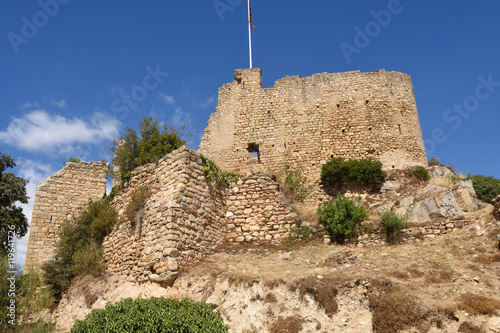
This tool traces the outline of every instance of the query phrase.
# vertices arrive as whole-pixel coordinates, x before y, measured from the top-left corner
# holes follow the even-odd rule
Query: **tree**
[[[29,201],[26,192],[26,187],[28,180],[16,176],[10,172],[4,172],[8,168],[12,168],[16,166],[13,159],[10,156],[0,153],[0,253],[7,254],[9,247],[9,236],[13,236],[9,231],[14,230],[17,238],[23,237],[28,232],[28,221],[21,208],[15,205],[19,202],[25,204]]]
[[[184,135],[180,132],[184,131],[184,127],[175,128],[167,124],[160,124],[159,119],[151,117],[143,117],[139,124],[140,128],[139,132],[141,136],[138,136],[135,130],[131,128],[126,128],[126,133],[122,134],[119,140],[113,140],[113,146],[109,149],[114,153],[113,164],[118,171],[122,181],[126,181],[130,177],[130,173],[137,167],[149,163],[156,161],[165,155],[179,148],[187,142],[181,139]]]

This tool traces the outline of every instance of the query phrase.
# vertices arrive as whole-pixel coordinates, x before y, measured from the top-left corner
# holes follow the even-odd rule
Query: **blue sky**
[[[233,80],[234,69],[249,67],[247,12],[245,0],[166,1],[112,0],[3,0],[0,4],[0,151],[9,154],[19,164],[14,173],[30,180],[28,191],[33,198],[37,182],[58,170],[69,157],[79,157],[87,161],[109,159],[110,142],[128,127],[137,128],[142,116],[153,116],[177,126],[183,124],[194,134],[188,145],[196,150],[210,114],[215,111],[218,87]],[[407,73],[412,77],[420,119],[428,157],[435,155],[444,163],[454,165],[458,171],[500,177],[499,131],[500,115],[500,44],[498,40],[500,29],[500,1],[445,0],[437,2],[419,0],[361,1],[273,1],[253,0],[253,65],[263,69],[263,86],[270,87],[277,80],[287,75],[309,76],[319,72],[370,71],[382,69]],[[23,262],[26,244],[25,238],[18,242],[18,262]],[[24,211],[31,218],[32,199]]]

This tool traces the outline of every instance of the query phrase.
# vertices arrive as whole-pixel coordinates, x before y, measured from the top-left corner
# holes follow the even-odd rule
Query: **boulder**
[[[500,195],[498,195],[493,201],[492,199],[492,203],[494,207],[493,214],[494,215],[496,219],[500,221]]]
[[[442,166],[437,166],[430,169],[429,168],[429,173],[432,179],[433,178],[443,178],[452,177],[455,175],[454,174],[449,168]]]

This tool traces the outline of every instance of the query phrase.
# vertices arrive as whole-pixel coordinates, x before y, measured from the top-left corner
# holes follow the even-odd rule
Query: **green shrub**
[[[203,172],[205,177],[208,181],[215,180],[218,187],[219,186],[225,185],[227,186],[234,182],[238,179],[238,175],[236,172],[226,171],[222,171],[217,165],[214,161],[208,158],[201,153],[200,156],[203,162]]]
[[[409,173],[423,180],[429,180],[431,177],[428,171],[425,167],[421,166],[412,166],[407,169],[407,170]]]
[[[126,133],[122,134],[119,140],[113,140],[113,147],[109,148],[114,153],[113,162],[114,166],[118,167],[119,172],[122,182],[128,181],[131,173],[136,167],[156,161],[167,154],[179,148],[184,145],[187,141],[180,139],[185,136],[183,133],[184,125],[177,129],[167,124],[160,124],[159,119],[151,117],[143,117],[139,123],[140,129],[140,135],[139,136],[133,128],[126,128]],[[190,136],[189,132],[185,135]]]
[[[333,158],[322,166],[321,177],[321,181],[329,185],[338,185],[343,183],[347,183],[365,186],[371,186],[380,187],[384,182],[386,174],[382,169],[382,163],[373,159],[345,160],[342,158]]]
[[[121,301],[113,305],[107,305],[105,309],[94,310],[82,321],[77,320],[70,333],[132,332],[136,333],[165,332],[163,333],[176,332],[203,333],[207,332],[218,333],[223,333],[228,332],[228,328],[224,323],[218,311],[214,311],[210,304],[200,303],[185,299],[180,301],[172,299],[158,298],[154,298],[147,299],[139,299],[133,300],[129,298]]]
[[[69,160],[69,162],[80,163],[81,161],[81,159],[80,158],[70,157]]]
[[[491,202],[496,196],[500,195],[500,180],[492,177],[486,177],[482,175],[475,175],[469,178],[472,182],[477,195],[480,200],[487,202]]]
[[[440,163],[439,159],[434,156],[432,156],[428,161],[428,166],[432,166],[439,165]]]
[[[380,229],[382,232],[386,234],[386,240],[389,242],[394,242],[397,238],[397,236],[400,230],[407,228],[407,225],[404,218],[391,211],[386,211],[381,214]]]
[[[300,168],[293,170],[291,168],[286,156],[283,171],[284,181],[284,185],[285,191],[289,193],[293,199],[299,202],[303,202],[310,194],[311,190],[311,186],[307,182],[307,180],[304,174],[304,169]]]
[[[137,188],[132,192],[131,199],[126,208],[124,213],[128,220],[130,221],[132,228],[135,228],[142,217],[137,217],[137,213],[144,209],[147,199],[150,197],[151,193],[150,189],[144,185]]]
[[[365,208],[355,201],[340,195],[333,201],[326,201],[318,207],[318,214],[319,220],[325,224],[325,232],[339,243],[344,243],[346,236],[351,237],[357,235],[357,229],[360,223],[367,218],[368,214]]]
[[[90,202],[80,208],[74,216],[63,223],[59,233],[59,239],[56,245],[54,259],[46,262],[42,266],[44,279],[51,288],[57,299],[69,287],[72,278],[79,274],[94,274],[101,269],[99,265],[102,256],[101,245],[106,235],[110,233],[115,224],[117,223],[118,215],[115,209],[107,204],[104,200]],[[92,253],[87,253],[84,251],[92,251]]]
[[[117,185],[113,186],[109,194],[105,197],[104,201],[109,204],[110,203],[111,203],[116,195],[120,192],[122,188],[121,185]]]
[[[44,282],[42,279],[40,271],[37,267],[32,268],[28,268],[28,270],[18,277],[20,285],[18,292],[19,297],[18,314],[22,316],[25,321],[35,315],[46,309],[50,309],[54,304],[54,299],[50,288],[46,287]],[[36,326],[46,326],[42,321]]]

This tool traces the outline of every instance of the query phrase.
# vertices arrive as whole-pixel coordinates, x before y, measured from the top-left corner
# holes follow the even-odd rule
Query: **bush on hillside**
[[[432,156],[428,161],[428,166],[432,166],[439,165],[440,163],[439,159],[434,156]]]
[[[179,148],[187,142],[181,139],[183,135],[184,126],[176,128],[167,124],[160,124],[159,119],[151,117],[143,117],[139,123],[140,129],[139,136],[133,128],[126,128],[126,133],[122,134],[119,140],[113,140],[113,146],[109,149],[114,153],[113,162],[114,166],[118,169],[122,182],[126,182],[130,177],[132,171],[139,166],[156,161],[167,154]],[[192,134],[187,133],[188,136]]]
[[[139,299],[133,300],[130,298],[123,300],[113,305],[108,304],[104,309],[94,310],[82,321],[77,320],[70,333],[132,332],[137,333],[163,332],[168,333],[180,332],[201,333],[209,332],[216,333],[223,333],[228,332],[228,326],[225,325],[218,311],[214,311],[210,304],[200,303],[185,299],[180,301],[172,299],[158,298],[154,298],[147,299]]]
[[[334,239],[339,243],[343,243],[347,236],[351,237],[356,235],[360,223],[368,217],[368,213],[365,208],[355,201],[340,195],[334,200],[325,202],[318,207],[318,214],[319,220],[325,224],[325,231]]]
[[[103,199],[97,201],[88,203],[79,209],[77,213],[70,219],[64,222],[59,233],[59,239],[56,245],[54,259],[46,262],[42,266],[43,274],[46,282],[51,288],[55,296],[58,297],[69,287],[72,278],[79,274],[91,274],[96,275],[103,271],[102,256],[101,246],[105,236],[109,234],[116,223],[117,223],[118,215],[115,209],[107,204]]]
[[[472,182],[477,195],[479,199],[488,202],[496,198],[496,196],[500,195],[500,180],[492,177],[486,177],[482,175],[475,175],[469,178]]]
[[[344,183],[349,183],[364,186],[370,186],[381,187],[384,181],[386,174],[382,169],[382,163],[371,158],[356,160],[345,160],[342,158],[333,158],[322,166],[321,179],[324,183],[331,185],[338,185]]]
[[[403,217],[399,216],[395,213],[390,211],[386,211],[381,214],[380,228],[382,232],[386,234],[386,240],[391,243],[395,241],[399,232],[403,229],[407,228],[407,225]]]
[[[428,171],[425,167],[419,166],[412,166],[407,169],[407,170],[409,173],[415,176],[420,179],[425,180],[429,180],[431,177]]]

